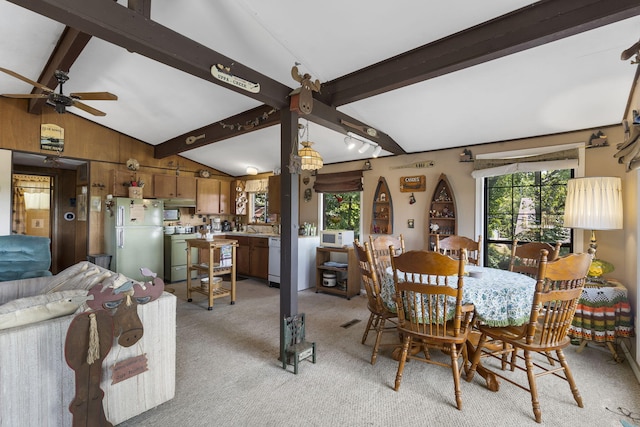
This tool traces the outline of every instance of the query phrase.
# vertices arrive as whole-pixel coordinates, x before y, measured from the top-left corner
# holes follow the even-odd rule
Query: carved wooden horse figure
[[[100,388],[102,369],[102,362],[110,351],[114,337],[118,337],[118,343],[124,347],[129,347],[139,341],[143,334],[143,325],[137,313],[137,304],[144,304],[159,298],[164,289],[164,282],[153,273],[143,268],[141,270],[145,276],[154,278],[144,284],[124,279],[115,282],[114,286],[106,287],[101,284],[89,289],[89,295],[93,295],[93,300],[87,300],[87,304],[94,310],[79,314],[72,321],[68,330],[65,345],[65,357],[68,365],[75,371],[76,394],[69,411],[73,414],[73,427],[88,426],[110,427],[113,425],[107,420],[102,403],[104,392]]]

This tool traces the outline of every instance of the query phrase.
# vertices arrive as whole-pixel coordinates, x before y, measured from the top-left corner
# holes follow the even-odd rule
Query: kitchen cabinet
[[[149,173],[127,170],[114,169],[110,179],[110,183],[109,188],[113,197],[129,197],[129,187],[131,182],[135,181],[144,183],[143,192],[143,197],[154,197],[153,175]]]
[[[361,283],[357,258],[353,247],[338,248],[322,247],[316,247],[316,292],[324,292],[344,296],[348,299],[360,293]],[[325,275],[331,275],[335,275],[334,280],[325,282]]]
[[[281,175],[273,175],[268,177],[268,214],[281,214]]]
[[[256,237],[249,237],[250,262],[249,262],[250,276],[268,280],[268,271],[269,245],[268,238]]]
[[[453,235],[457,234],[457,216],[455,198],[451,187],[447,179],[445,174],[441,174],[435,188],[428,212],[428,225],[426,231],[428,236],[429,250],[435,250],[436,234],[446,237],[449,235]]]
[[[196,213],[201,214],[223,214],[230,213],[230,181],[225,181],[214,179],[198,178],[196,185]]]
[[[251,276],[250,263],[250,256],[249,237],[245,236],[238,236],[228,235],[225,237],[236,239],[238,242],[238,246],[236,252],[236,258],[237,274],[245,276]]]
[[[171,199],[175,198],[180,199],[196,199],[196,178],[170,175],[153,175],[154,191],[155,198],[164,198]]]

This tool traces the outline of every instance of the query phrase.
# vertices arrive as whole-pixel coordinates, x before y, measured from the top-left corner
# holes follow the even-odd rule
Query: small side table
[[[580,348],[576,351],[581,352],[589,341],[605,344],[611,352],[616,362],[620,360],[613,344],[620,337],[634,337],[631,309],[627,295],[627,290],[618,280],[610,279],[603,283],[589,283],[585,285],[574,316],[568,335],[573,339],[580,341]]]

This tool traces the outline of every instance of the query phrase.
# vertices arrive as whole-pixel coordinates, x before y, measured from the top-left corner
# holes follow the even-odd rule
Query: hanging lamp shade
[[[304,141],[300,144],[304,147],[299,150],[298,154],[301,159],[301,169],[306,170],[315,170],[319,169],[323,167],[323,160],[319,153],[312,148],[311,149],[312,142],[308,141]]]

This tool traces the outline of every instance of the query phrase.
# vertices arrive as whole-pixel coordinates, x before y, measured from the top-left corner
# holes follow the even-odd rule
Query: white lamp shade
[[[564,219],[564,226],[572,228],[598,230],[623,229],[623,216],[621,178],[615,177],[588,177],[571,179],[567,183],[567,190]]]

